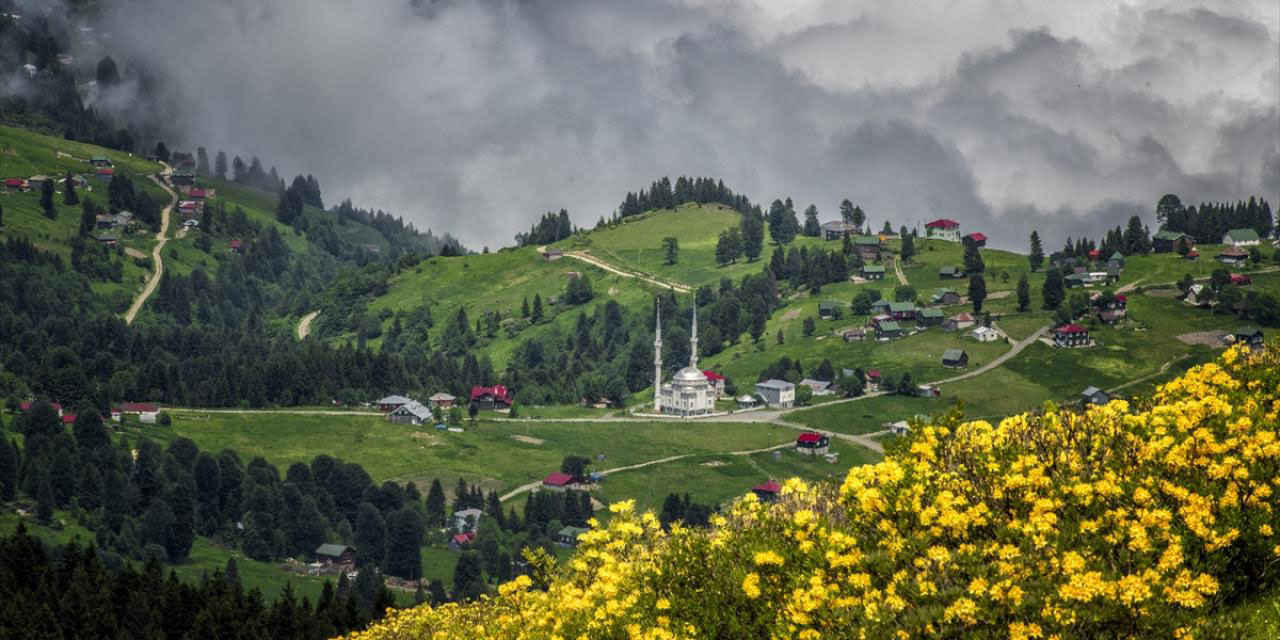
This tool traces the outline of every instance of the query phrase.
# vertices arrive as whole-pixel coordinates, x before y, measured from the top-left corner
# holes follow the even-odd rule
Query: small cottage
[[[1238,265],[1248,260],[1250,252],[1238,246],[1229,246],[1214,257],[1220,262],[1227,265]]]
[[[452,551],[459,553],[472,544],[476,538],[476,533],[472,531],[453,535],[448,544],[448,548]]]
[[[542,482],[543,489],[555,492],[564,492],[570,490],[577,490],[580,486],[576,478],[568,474],[557,471],[547,475]]]
[[[556,543],[563,547],[572,547],[577,545],[578,539],[582,534],[587,533],[590,529],[571,526],[566,526],[558,531],[556,538]]]
[[[844,306],[835,302],[824,301],[818,303],[818,313],[820,318],[827,319],[835,317],[840,313],[840,307]]]
[[[944,331],[952,332],[969,328],[974,325],[974,318],[968,313],[961,313],[948,318],[943,324]]]
[[[406,397],[398,395],[390,395],[380,399],[377,402],[380,412],[384,413],[388,413],[400,407],[413,401]]]
[[[988,239],[982,232],[974,232],[964,236],[964,242],[967,244],[971,244],[979,248],[985,247]]]
[[[899,338],[903,335],[903,331],[900,325],[895,321],[890,320],[881,322],[876,325],[876,331],[877,339],[882,340],[890,340]]]
[[[944,315],[941,309],[931,307],[920,310],[916,318],[918,326],[927,327],[941,325],[944,321]]]
[[[829,441],[827,436],[814,432],[806,432],[799,435],[796,439],[796,452],[803,455],[825,455],[829,449]]]
[[[959,349],[947,349],[942,356],[942,365],[946,368],[967,368],[969,358],[966,351]]]
[[[847,329],[841,334],[845,342],[861,341],[861,340],[865,339],[865,331],[861,329]]]
[[[763,502],[775,502],[780,492],[781,486],[777,481],[770,480],[752,488],[752,492],[756,495],[759,500]]]
[[[1195,242],[1188,234],[1170,230],[1162,229],[1152,236],[1152,246],[1154,252],[1159,253],[1180,252],[1180,247],[1184,246],[1188,249],[1194,247]]]
[[[503,385],[488,386],[473,386],[470,393],[470,401],[477,404],[480,409],[508,409],[514,401],[514,392]]]
[[[960,242],[960,226],[958,222],[944,218],[925,223],[927,237],[932,238],[957,242]]]
[[[842,238],[846,235],[857,233],[859,229],[855,226],[844,222],[841,220],[825,222],[821,224],[821,229],[824,239],[828,241],[836,240]]]
[[[1091,404],[1096,405],[1104,405],[1110,402],[1110,397],[1106,392],[1099,388],[1094,386],[1089,386],[1081,394],[1084,404],[1087,405]]]
[[[1230,230],[1223,235],[1222,244],[1237,247],[1257,246],[1261,244],[1261,239],[1256,230],[1252,228],[1240,228]]]
[[[1072,348],[1085,347],[1089,346],[1091,341],[1089,331],[1084,327],[1073,323],[1058,327],[1054,331],[1054,345],[1060,348]]]
[[[386,414],[386,419],[391,422],[401,424],[419,425],[432,423],[433,419],[432,410],[427,406],[416,401],[411,401],[398,407]]]
[[[958,279],[963,278],[966,274],[963,268],[955,266],[944,266],[939,269],[938,276],[942,279]]]
[[[799,383],[800,385],[809,387],[812,391],[814,395],[828,395],[831,391],[832,382],[806,378]]]
[[[453,408],[457,397],[444,392],[440,392],[433,395],[428,399],[432,407],[438,408],[443,410]]]
[[[1237,328],[1233,335],[1235,344],[1244,344],[1252,348],[1264,346],[1265,337],[1262,330],[1251,326]]]
[[[864,264],[861,270],[861,274],[864,279],[871,280],[880,280],[884,279],[885,273],[885,267],[882,265],[868,264]]]
[[[946,288],[937,291],[930,300],[931,304],[936,305],[952,305],[960,303],[960,297],[959,292]]]
[[[355,559],[355,549],[349,545],[326,543],[320,545],[314,552],[315,560],[323,565],[354,565]]]
[[[971,333],[971,336],[979,342],[988,342],[997,341],[1000,337],[999,332],[990,327],[983,326],[975,328]]]

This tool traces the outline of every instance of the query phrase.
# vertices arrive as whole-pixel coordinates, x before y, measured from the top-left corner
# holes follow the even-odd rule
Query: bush
[[[172,425],[172,418],[168,412],[162,412],[164,411],[158,413],[157,418],[157,423],[161,426],[167,427]]]
[[[502,586],[498,597],[476,603],[397,611],[360,638],[592,637],[960,638],[1239,637],[1238,630],[1208,615],[1223,604],[1280,585],[1280,515],[1276,496],[1280,467],[1277,409],[1280,405],[1280,357],[1248,357],[1233,348],[1218,362],[1197,367],[1165,385],[1150,400],[1118,401],[1081,412],[1047,406],[1042,413],[1010,416],[997,424],[965,420],[957,409],[892,444],[883,462],[853,468],[840,487],[787,480],[777,502],[765,505],[749,494],[712,519],[709,530],[663,529],[654,514],[636,515],[631,502],[613,503],[608,526],[582,535],[578,552],[561,569],[542,551],[528,556],[533,571]]]

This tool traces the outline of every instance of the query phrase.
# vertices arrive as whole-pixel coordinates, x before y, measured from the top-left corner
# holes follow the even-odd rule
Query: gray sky
[[[161,65],[189,138],[177,144],[260,156],[287,176],[311,172],[321,181],[327,203],[349,196],[360,206],[383,208],[438,232],[450,231],[472,247],[508,245],[544,211],[566,207],[575,223],[586,226],[611,213],[625,194],[663,175],[711,175],[762,203],[790,195],[800,208],[814,202],[827,220],[845,196],[862,205],[877,228],[887,217],[897,226],[947,216],[991,236],[995,245],[1022,249],[1034,227],[1055,250],[1068,235],[1097,234],[1136,213],[1148,215],[1161,194],[1175,191],[1187,201],[1264,197],[1280,201],[1280,4],[1272,0],[1135,2],[759,0],[424,0],[419,10],[396,0],[128,0],[116,11],[113,42]]]

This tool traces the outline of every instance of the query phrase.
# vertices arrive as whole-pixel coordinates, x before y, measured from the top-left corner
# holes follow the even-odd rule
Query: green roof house
[[[1261,240],[1257,232],[1251,228],[1230,229],[1223,237],[1222,243],[1228,245],[1239,247],[1246,246],[1256,246],[1261,244]]]
[[[933,307],[929,307],[921,310],[917,315],[917,324],[925,327],[929,326],[940,325],[944,322],[945,318],[941,309]]]
[[[557,534],[557,542],[563,546],[576,546],[579,536],[589,531],[589,529],[571,526],[564,526]]]
[[[953,279],[957,278],[961,278],[966,274],[962,268],[955,266],[944,266],[939,269],[939,278],[949,278]]]
[[[931,299],[931,304],[938,305],[951,305],[960,303],[960,296],[956,291],[946,288],[938,290]]]

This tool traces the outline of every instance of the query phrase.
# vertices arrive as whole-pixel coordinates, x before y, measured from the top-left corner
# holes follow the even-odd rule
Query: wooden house
[[[1104,405],[1110,402],[1111,398],[1104,390],[1094,386],[1089,386],[1080,394],[1085,405],[1093,404],[1094,405]]]
[[[927,237],[932,238],[957,242],[960,242],[960,226],[958,222],[950,219],[943,218],[932,221],[925,224],[926,232]]]
[[[556,543],[563,547],[573,547],[577,545],[579,536],[590,531],[586,528],[570,526],[565,526],[557,532]]]
[[[1215,259],[1227,265],[1235,265],[1240,264],[1248,260],[1250,252],[1238,246],[1229,246],[1218,254]]]
[[[942,356],[942,366],[946,368],[967,368],[968,364],[968,354],[964,350],[958,349],[947,349]]]
[[[561,493],[570,490],[577,490],[580,486],[576,478],[568,474],[557,471],[547,475],[542,482],[542,487],[547,490]]]
[[[827,436],[816,432],[806,432],[799,435],[796,439],[796,452],[803,455],[810,455],[814,456],[827,454],[829,447],[829,440]]]
[[[323,565],[354,565],[355,561],[355,549],[348,545],[326,543],[320,545],[314,552],[315,560]]]
[[[935,326],[943,324],[944,320],[944,315],[941,309],[930,307],[921,310],[917,315],[916,320],[918,326],[925,327]]]
[[[974,232],[964,236],[964,244],[972,244],[979,248],[985,247],[988,239],[982,232]]]
[[[934,305],[954,305],[960,303],[961,298],[958,292],[944,287],[936,292],[931,299],[930,303]]]
[[[1186,246],[1188,250],[1193,247],[1195,243],[1191,236],[1186,233],[1164,229],[1162,229],[1152,236],[1152,246],[1154,252],[1159,253],[1180,252],[1180,246]]]
[[[1072,348],[1085,347],[1089,346],[1091,341],[1089,331],[1084,327],[1073,323],[1058,327],[1054,331],[1054,345],[1061,348]]]
[[[883,280],[885,276],[885,267],[882,265],[868,264],[864,264],[861,270],[862,277],[867,280]]]
[[[965,271],[963,268],[955,266],[944,266],[939,269],[938,276],[942,279],[959,279],[965,277]]]
[[[974,325],[974,318],[968,313],[961,313],[948,318],[943,324],[944,331],[952,332],[969,328]]]
[[[470,401],[477,404],[480,409],[508,409],[514,401],[514,392],[503,385],[494,386],[473,386],[470,393]]]
[[[756,495],[759,500],[763,502],[773,502],[777,500],[782,486],[777,481],[771,480],[758,485],[752,488],[752,492]]]

